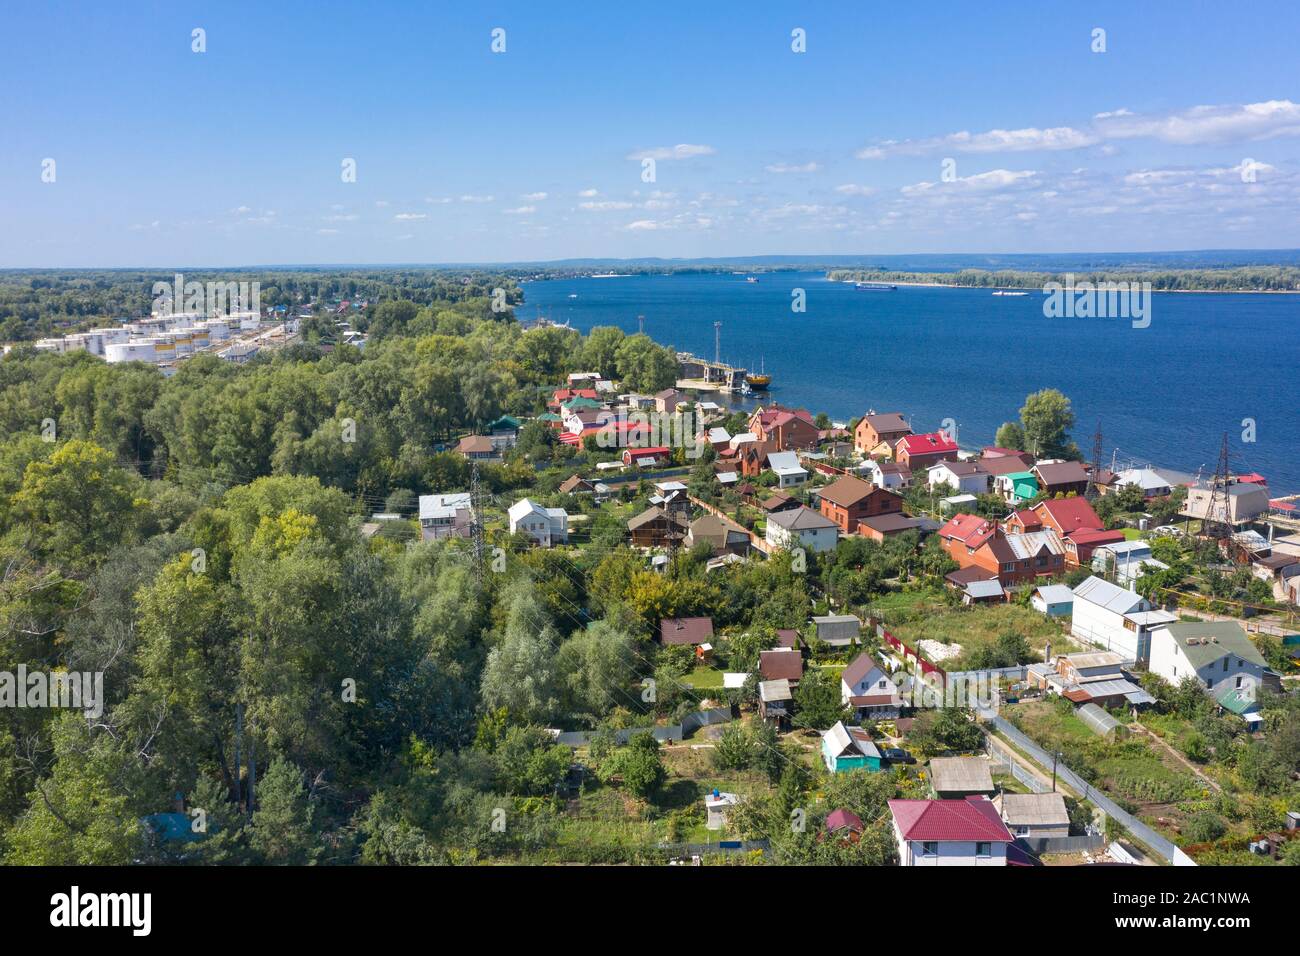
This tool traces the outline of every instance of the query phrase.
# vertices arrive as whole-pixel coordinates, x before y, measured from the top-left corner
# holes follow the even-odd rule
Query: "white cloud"
[[[421,213],[399,213],[394,216],[394,219],[398,221],[417,221],[427,219],[427,214]]]
[[[1197,106],[1179,113],[1164,115],[1142,115],[1123,110],[1097,114],[1094,119],[1103,136],[1114,139],[1151,138],[1174,144],[1191,145],[1212,144],[1269,139],[1279,136],[1300,134],[1300,105],[1288,100],[1272,100],[1257,103],[1237,105]]]
[[[459,196],[459,201],[463,203],[489,203],[495,201],[495,197],[491,195],[482,195],[467,194]]]
[[[426,197],[424,201],[426,204],[442,205],[451,203],[455,200],[449,197]]]
[[[651,231],[672,227],[666,224],[662,224],[654,220],[637,220],[627,225],[625,229],[629,231]]]
[[[528,215],[536,212],[536,207],[531,205],[521,206],[502,210],[502,214],[519,215]]]
[[[629,201],[605,200],[593,201],[583,202],[579,204],[579,208],[590,211],[624,210],[629,209],[636,208],[637,204]]]
[[[769,173],[782,174],[812,173],[820,169],[820,165],[813,161],[798,165],[783,163],[778,163],[766,166],[765,171]]]
[[[951,182],[922,182],[903,187],[900,191],[904,196],[913,197],[932,194],[947,187],[966,192],[975,191],[986,192],[1004,189],[1022,184],[1026,184],[1039,174],[1035,171],[1029,170],[1014,171],[1005,169],[996,169],[966,177],[958,177]]]
[[[548,197],[548,193],[543,191],[544,192],[535,192],[523,195],[521,198],[527,202],[534,202],[546,200]]]
[[[642,160],[648,158],[658,161],[679,160],[714,154],[716,150],[711,146],[698,144],[678,144],[674,146],[663,146],[635,151],[626,157],[630,160]]]
[[[599,191],[593,187],[579,191],[578,196],[582,198],[591,198],[599,195]]]
[[[1099,140],[1095,135],[1066,126],[1043,129],[1031,127],[1011,130],[995,129],[979,133],[962,131],[939,137],[898,141],[891,140],[861,149],[854,155],[862,159],[881,159],[896,155],[913,156],[941,150],[960,153],[986,153],[1076,149],[1094,144]]]
[[[843,184],[834,188],[836,192],[844,195],[855,196],[869,196],[873,195],[878,191],[875,187],[853,184]]]

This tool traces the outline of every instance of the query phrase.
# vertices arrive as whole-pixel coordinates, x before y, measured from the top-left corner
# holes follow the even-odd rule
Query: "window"
[[[934,841],[926,841],[922,843],[922,855],[928,857],[938,856],[938,843]]]
[[[986,858],[991,856],[991,844],[988,842],[976,842],[976,856],[979,858]]]

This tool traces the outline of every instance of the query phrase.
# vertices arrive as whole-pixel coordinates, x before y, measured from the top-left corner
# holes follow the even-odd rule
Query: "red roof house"
[[[980,796],[957,800],[888,800],[899,850],[899,861],[901,866],[952,865],[1008,866],[1008,847],[1014,842],[1014,838],[987,797]]]
[[[957,460],[957,444],[943,431],[915,435],[908,435],[899,439],[895,446],[895,460],[909,468],[914,473],[945,460]]]

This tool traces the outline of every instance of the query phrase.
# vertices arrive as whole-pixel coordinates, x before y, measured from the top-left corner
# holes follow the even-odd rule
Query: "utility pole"
[[[722,325],[721,321],[714,321],[715,337],[715,364],[721,365],[720,352],[720,332]]]
[[[644,334],[644,327],[645,315],[638,315],[638,330],[639,334]]]
[[[1057,764],[1058,759],[1061,755],[1061,751],[1053,751],[1053,758],[1052,785],[1052,792],[1056,792]]]
[[[1099,494],[1099,488],[1097,483],[1099,474],[1103,439],[1100,420],[1099,419],[1094,437],[1092,467],[1085,495],[1088,500],[1095,500]]]

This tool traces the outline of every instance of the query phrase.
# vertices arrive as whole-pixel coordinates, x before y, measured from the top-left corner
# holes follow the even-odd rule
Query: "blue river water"
[[[544,316],[584,331],[601,324],[635,332],[643,315],[645,332],[660,343],[712,358],[715,321],[720,321],[722,360],[772,375],[771,399],[846,421],[871,409],[906,413],[916,431],[938,429],[946,419],[956,420],[963,448],[991,444],[1000,423],[1016,419],[1026,394],[1054,386],[1070,397],[1078,420],[1072,437],[1089,457],[1099,422],[1106,462],[1148,464],[1213,475],[1224,431],[1228,434],[1232,470],[1257,472],[1268,478],[1272,495],[1300,492],[1300,295],[1155,293],[1147,328],[1135,328],[1128,318],[1045,318],[1041,291],[1021,297],[991,295],[991,290],[901,286],[894,291],[859,291],[850,283],[828,282],[822,272],[757,273],[757,284],[738,274],[685,274],[548,280],[525,283],[525,304],[515,312],[522,321]],[[792,294],[804,289],[806,312],[792,311]],[[1254,441],[1243,440],[1246,418],[1254,421]]]

